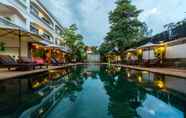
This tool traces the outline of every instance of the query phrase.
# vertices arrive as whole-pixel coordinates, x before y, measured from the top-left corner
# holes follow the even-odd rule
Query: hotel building
[[[4,45],[5,49],[6,50],[0,51],[0,54],[7,54],[12,56],[16,58],[20,55],[23,56],[31,56],[31,52],[32,44],[39,44],[47,46],[50,45],[54,45],[58,46],[62,44],[64,44],[63,47],[61,47],[64,52],[68,52],[69,50],[67,46],[65,46],[64,41],[60,36],[63,32],[63,27],[41,2],[42,1],[36,0],[1,0],[0,3],[0,46]],[[21,42],[21,47],[20,45]]]

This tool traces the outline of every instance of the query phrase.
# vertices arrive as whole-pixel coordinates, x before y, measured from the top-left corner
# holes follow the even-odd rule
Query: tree
[[[120,52],[130,47],[133,43],[138,41],[142,39],[144,35],[144,32],[146,32],[147,28],[145,27],[146,25],[138,20],[138,16],[141,12],[141,10],[137,10],[137,8],[133,5],[132,5],[130,0],[117,0],[116,5],[117,5],[115,9],[114,10],[110,12],[109,21],[111,25],[110,30],[110,32],[108,32],[106,38],[105,36],[105,41],[103,45],[101,45],[101,49],[103,47],[109,47],[113,48],[117,47]],[[104,51],[107,50],[106,48]]]
[[[77,27],[74,23],[73,25],[69,26],[69,27],[64,29],[64,34],[63,32],[62,36],[65,41],[65,42],[70,49],[71,47],[72,58],[77,61],[83,61],[85,59],[86,55],[85,47],[86,47],[83,41],[83,36],[81,34],[77,33],[78,28]]]

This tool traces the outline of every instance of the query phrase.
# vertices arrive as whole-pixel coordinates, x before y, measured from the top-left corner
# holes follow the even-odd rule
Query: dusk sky
[[[80,33],[84,36],[85,40],[84,40],[87,45],[94,46],[99,46],[103,40],[106,34],[109,30],[108,13],[112,10],[113,10],[115,6],[114,1],[116,0],[42,0],[43,2],[60,22],[61,22],[64,27],[66,27],[72,24],[77,24]],[[162,31],[164,25],[169,23],[171,22],[175,22],[181,20],[186,17],[186,0],[133,0],[132,2],[136,5],[138,9],[140,9],[145,10],[140,14],[139,19],[142,21],[146,22],[149,28],[153,29],[153,34],[158,33]]]

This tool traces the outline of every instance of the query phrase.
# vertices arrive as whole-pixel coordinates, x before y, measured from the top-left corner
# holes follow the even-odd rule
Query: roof
[[[139,47],[137,48],[139,49],[143,49],[148,48],[159,47],[163,45],[159,44],[155,44],[151,42],[149,42]]]

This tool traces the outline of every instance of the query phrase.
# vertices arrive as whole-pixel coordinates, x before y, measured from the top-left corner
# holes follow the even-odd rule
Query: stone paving
[[[76,65],[78,64],[66,64],[68,65],[56,66],[50,66],[47,68],[43,67],[42,69],[37,69],[29,71],[14,71],[16,70],[9,71],[6,69],[0,69],[0,80],[2,80],[18,77],[28,75],[34,74],[42,72],[45,72],[51,70],[58,69],[70,66]]]
[[[51,70],[58,69],[70,66],[79,65],[84,63],[77,63],[75,64],[70,64],[59,66],[49,66],[49,68],[38,69],[30,71],[9,71],[6,69],[0,69],[0,80],[2,80],[18,77],[28,75],[34,74],[42,72],[45,72]],[[135,66],[125,65],[117,64],[113,64],[111,65],[118,66],[119,66],[132,69],[148,71],[150,72],[162,74],[173,76],[181,77],[186,78],[186,69],[182,69],[170,68],[161,68],[149,67],[151,68],[143,67]],[[95,63],[98,64],[107,64],[105,63]]]
[[[127,65],[113,64],[114,65],[123,67],[133,69],[139,70],[152,72],[155,73],[163,74],[173,76],[181,77],[186,78],[186,69],[171,68],[165,67],[161,68],[163,67],[147,67],[133,66]]]

